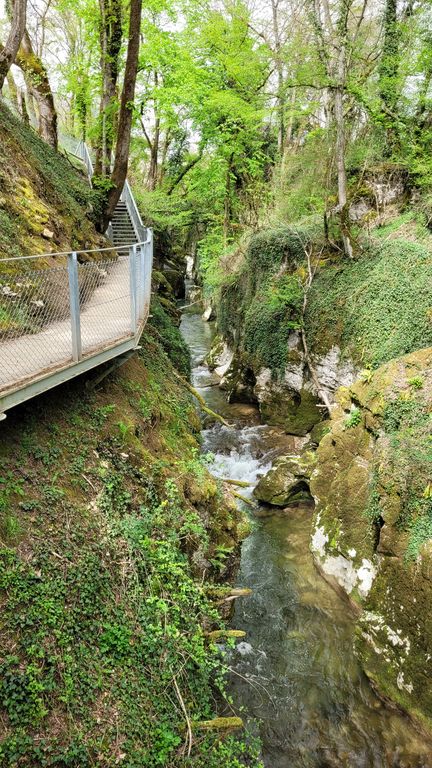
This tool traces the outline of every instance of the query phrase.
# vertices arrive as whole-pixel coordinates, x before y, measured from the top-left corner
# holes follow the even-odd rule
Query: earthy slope
[[[65,250],[73,248],[80,249],[90,248],[104,241],[93,228],[98,202],[97,194],[89,188],[86,178],[63,156],[56,152],[41,140],[31,128],[27,127],[0,101],[0,258]]]
[[[197,735],[191,759],[184,758],[185,719],[179,693],[192,721],[211,718],[216,710],[213,689],[221,673],[221,658],[204,634],[222,624],[214,603],[209,598],[208,579],[227,577],[235,563],[240,521],[236,508],[228,503],[198,455],[199,421],[189,395],[176,379],[170,362],[158,341],[161,333],[179,363],[181,345],[172,329],[168,341],[158,311],[158,329],[147,326],[141,353],[92,391],[85,390],[83,378],[12,413],[2,425],[0,487],[0,601],[2,608],[0,630],[0,762],[2,766],[142,766],[236,766],[243,747],[229,738],[222,743],[214,736]],[[246,749],[251,765],[260,765],[251,747]]]

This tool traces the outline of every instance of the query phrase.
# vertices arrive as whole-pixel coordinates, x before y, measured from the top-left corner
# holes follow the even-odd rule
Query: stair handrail
[[[143,224],[137,205],[128,180],[126,179],[121,195],[120,200],[126,204],[129,215],[138,240],[142,240],[146,235],[147,228]]]
[[[92,178],[94,174],[94,168],[92,159],[88,148],[86,143],[82,139],[77,145],[76,152],[77,156],[81,159],[85,166],[86,167],[88,179],[90,186],[92,186]]]
[[[120,201],[125,203],[133,226],[134,231],[138,241],[146,240],[147,234],[147,230],[142,221],[137,204],[130,185],[126,178],[120,198]],[[92,178],[94,174],[94,167],[90,151],[85,141],[83,140],[77,142],[76,149],[74,153],[85,165],[90,186],[92,183]],[[107,229],[106,235],[112,236],[112,227],[110,223]]]

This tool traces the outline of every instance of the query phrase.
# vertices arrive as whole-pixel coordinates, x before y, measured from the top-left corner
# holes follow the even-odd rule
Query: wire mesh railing
[[[0,260],[0,399],[7,390],[18,388],[59,368],[76,365],[101,351],[128,339],[136,345],[148,315],[151,289],[152,249],[152,233],[147,229],[148,239],[133,246],[49,255],[57,260],[55,266],[41,269],[33,267],[32,257]],[[97,260],[80,262],[81,255],[97,254]]]

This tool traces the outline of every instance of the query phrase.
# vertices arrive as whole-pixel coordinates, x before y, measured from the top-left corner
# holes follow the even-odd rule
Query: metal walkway
[[[153,251],[152,231],[144,227],[129,186],[126,181],[119,207],[119,216],[114,218],[106,233],[115,244],[112,248],[66,253],[52,253],[26,257],[0,260],[0,421],[8,409],[101,364],[136,348],[149,313]],[[81,143],[77,154],[85,162],[90,182],[93,170],[87,147]],[[33,265],[50,258],[54,265],[40,270]],[[116,219],[121,221],[122,229],[116,233]],[[130,243],[124,245],[125,234]],[[125,233],[125,218],[129,224]]]

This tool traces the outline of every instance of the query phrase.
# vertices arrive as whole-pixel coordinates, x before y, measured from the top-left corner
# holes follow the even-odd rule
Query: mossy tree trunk
[[[139,55],[142,0],[131,0],[130,6],[129,29],[129,38],[119,116],[114,165],[111,175],[111,188],[108,193],[107,200],[101,224],[104,231],[112,217],[117,204],[120,198],[127,175],[133,112],[133,107]]]
[[[56,150],[58,146],[57,117],[53,95],[45,66],[41,60],[34,52],[28,31],[25,30],[19,50],[16,58],[16,62],[23,71],[31,96],[33,96],[38,106],[38,114],[39,132],[42,138]]]
[[[10,0],[6,4],[7,12],[11,22],[11,28],[7,39],[5,45],[0,47],[0,91],[2,90],[6,76],[15,60],[18,51],[26,28],[26,22],[27,0]]]
[[[348,50],[350,45],[349,34],[349,20],[352,10],[353,0],[339,0],[335,17],[334,19],[327,0],[311,0],[311,7],[317,52],[324,73],[330,85],[329,90],[332,97],[333,119],[335,134],[335,157],[337,172],[338,202],[337,210],[339,215],[339,219],[344,250],[345,255],[352,259],[353,253],[347,198],[347,180],[345,159],[346,149],[346,120],[344,112],[344,103],[347,90],[348,68]],[[363,16],[359,22],[361,26]]]
[[[386,131],[387,145],[386,152],[389,156],[399,145],[399,130],[397,112],[397,105],[399,96],[400,40],[400,28],[397,15],[397,0],[386,0],[383,24],[384,37],[382,53],[378,71],[379,79],[379,91],[382,105],[383,119]]]
[[[109,176],[111,166],[111,155],[114,142],[118,106],[117,87],[120,63],[119,59],[122,42],[122,0],[99,0],[100,14],[100,38],[102,82],[102,93],[99,114],[99,132],[96,150],[95,167],[95,176]]]

